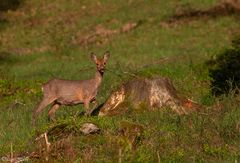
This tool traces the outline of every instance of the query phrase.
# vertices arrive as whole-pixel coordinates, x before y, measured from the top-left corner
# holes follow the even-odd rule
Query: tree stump
[[[135,79],[130,81],[123,84],[115,91],[113,91],[104,104],[100,109],[99,116],[116,115],[122,114],[128,111],[129,107],[130,107],[136,110],[142,108],[150,111],[166,107],[170,108],[178,114],[180,115],[189,113],[189,112],[197,110],[200,108],[200,105],[186,98],[179,97],[176,90],[171,81],[167,78],[161,77],[151,79]]]

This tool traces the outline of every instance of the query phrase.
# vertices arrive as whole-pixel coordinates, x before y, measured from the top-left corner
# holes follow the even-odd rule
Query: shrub
[[[232,47],[225,50],[215,59],[208,62],[211,65],[209,70],[209,74],[212,79],[211,82],[212,93],[217,96],[225,93],[229,93],[232,90],[237,90],[235,93],[236,93],[240,92],[239,91],[236,89],[240,87],[240,38],[239,38],[232,41]]]

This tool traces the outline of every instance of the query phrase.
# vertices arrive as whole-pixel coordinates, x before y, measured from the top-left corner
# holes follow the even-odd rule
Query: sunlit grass
[[[47,120],[47,109],[38,117],[36,129],[31,126],[31,120],[32,112],[41,99],[41,84],[54,77],[75,80],[92,78],[95,71],[95,66],[90,59],[89,54],[93,52],[100,56],[108,49],[111,54],[107,68],[98,96],[99,102],[103,103],[111,92],[124,81],[132,78],[131,73],[143,77],[154,77],[161,76],[170,77],[180,94],[181,94],[207,107],[199,113],[180,117],[166,108],[160,111],[101,118],[95,117],[75,117],[76,113],[84,110],[83,106],[79,105],[74,107],[62,107],[56,114],[58,124],[67,122],[72,125],[79,125],[83,122],[92,122],[97,124],[102,130],[100,134],[92,137],[78,135],[74,142],[79,150],[78,155],[79,161],[84,161],[84,154],[80,152],[91,147],[95,155],[92,161],[100,162],[119,161],[119,148],[122,148],[123,161],[130,162],[157,162],[159,158],[164,162],[215,162],[224,160],[231,161],[239,158],[239,107],[236,102],[238,97],[230,96],[223,97],[222,109],[218,110],[212,105],[221,99],[213,97],[210,93],[208,71],[205,62],[216,55],[230,45],[232,39],[239,28],[239,24],[234,17],[229,16],[206,20],[199,19],[185,23],[166,25],[161,23],[175,13],[176,6],[185,9],[190,6],[194,8],[206,8],[215,4],[216,0],[193,1],[185,0],[180,2],[172,1],[85,1],[26,1],[21,8],[15,11],[10,11],[4,15],[9,22],[0,31],[1,42],[0,47],[0,94],[0,111],[0,156],[10,153],[12,143],[15,152],[27,152],[34,148],[33,140],[38,132],[45,132],[53,123]],[[94,43],[85,47],[73,43],[77,36],[94,31],[95,27],[100,24],[109,29],[116,29],[129,22],[138,22],[142,23],[135,29],[125,33],[109,36],[106,43],[98,45]],[[127,147],[119,145],[119,141],[125,141],[125,138],[118,135],[121,121],[128,121],[141,124],[144,128],[143,137],[136,151],[132,151]]]

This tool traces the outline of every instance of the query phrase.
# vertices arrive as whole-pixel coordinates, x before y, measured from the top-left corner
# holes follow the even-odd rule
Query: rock
[[[99,127],[92,123],[85,123],[83,124],[82,125],[80,129],[81,132],[86,135],[88,134],[92,134],[97,133],[101,130],[98,128]]]
[[[116,115],[121,114],[127,112],[130,106],[136,110],[142,108],[150,110],[154,110],[159,109],[163,107],[168,107],[170,108],[180,115],[189,113],[190,111],[199,109],[201,106],[188,99],[177,96],[177,92],[171,81],[168,78],[160,77],[159,78],[149,79],[135,79],[123,84],[115,91],[111,94],[105,103],[102,107],[99,112],[99,116]]]
[[[68,137],[72,135],[78,135],[83,134],[85,135],[90,134],[94,134],[99,132],[100,130],[98,126],[94,124],[89,122],[84,122],[86,123],[83,123],[79,126],[74,123],[60,123],[55,125],[50,128],[49,128],[47,132],[45,132],[48,136],[50,139],[59,140]],[[42,133],[41,135],[43,135]]]

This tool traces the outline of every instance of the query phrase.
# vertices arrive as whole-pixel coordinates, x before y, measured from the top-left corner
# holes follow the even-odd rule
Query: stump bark
[[[198,110],[201,106],[194,102],[186,98],[178,96],[177,92],[171,81],[168,78],[160,77],[159,78],[149,79],[135,79],[125,83],[120,86],[117,90],[113,91],[104,104],[100,109],[99,116],[118,115],[124,113],[128,111],[130,107],[136,110],[142,108],[150,111],[160,109],[164,107],[170,108],[178,114],[180,115],[184,114],[188,114],[189,112]]]

